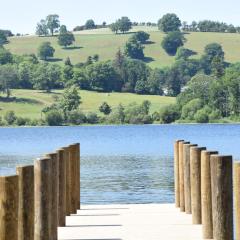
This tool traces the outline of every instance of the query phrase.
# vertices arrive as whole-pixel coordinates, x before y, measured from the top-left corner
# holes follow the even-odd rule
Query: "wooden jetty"
[[[210,151],[205,148],[180,139],[174,143],[174,168],[175,204],[134,204],[112,205],[80,205],[80,144],[75,144],[59,149],[55,152],[47,154],[43,157],[35,161],[34,166],[21,166],[17,167],[16,175],[12,176],[0,177],[0,240],[138,240],[196,240],[201,239],[234,240],[234,224],[236,230],[235,239],[240,240],[240,163],[233,163],[232,156],[220,156],[217,151]]]

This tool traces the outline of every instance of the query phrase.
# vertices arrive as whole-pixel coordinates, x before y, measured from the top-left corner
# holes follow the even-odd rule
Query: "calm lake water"
[[[222,154],[229,154],[233,155],[235,160],[240,159],[240,125],[151,125],[147,126],[112,126],[74,127],[4,128],[0,128],[0,175],[14,174],[16,165],[33,164],[34,160],[44,154],[66,145],[77,142],[81,142],[81,188],[82,202],[89,204],[132,203],[169,203],[174,201],[173,181],[173,142],[177,139],[184,139],[200,145],[208,147],[209,150],[217,150]]]

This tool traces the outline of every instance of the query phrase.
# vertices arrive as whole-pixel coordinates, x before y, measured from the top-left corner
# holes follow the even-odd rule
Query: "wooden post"
[[[191,194],[191,202],[192,216],[192,220],[193,224],[201,224],[202,222],[201,211],[201,151],[206,150],[206,148],[200,147],[191,147],[190,150],[190,168]]]
[[[70,157],[69,151],[69,147],[65,147],[63,148],[64,150],[64,155],[66,167],[66,214],[68,217],[71,213],[70,203],[71,203],[70,189],[71,183],[70,174],[71,176],[70,162],[69,155]]]
[[[51,154],[47,154],[46,157],[51,159],[52,169],[51,179],[52,193],[52,199],[51,197],[52,203],[52,209],[51,214],[52,212],[51,219],[51,234],[52,240],[57,240],[58,238],[57,230],[58,226],[58,210],[59,188],[59,165],[57,155],[56,153],[49,153]]]
[[[18,228],[18,240],[33,240],[34,238],[34,167],[32,166],[20,166],[16,168],[17,175],[19,176],[19,208],[18,215],[19,219]]]
[[[66,214],[66,158],[65,154],[66,154],[64,149],[59,149],[61,150],[57,150],[57,155],[59,167],[59,171],[58,188],[59,193],[58,196],[58,226],[63,227],[65,226],[66,222],[65,218]]]
[[[240,240],[240,162],[236,162],[234,165],[234,192],[235,212],[235,218],[236,240]]]
[[[184,144],[189,144],[189,142],[179,142],[179,183],[180,199],[180,210],[181,212],[185,212],[185,207],[184,190],[184,165],[183,152],[183,148]]]
[[[206,239],[213,239],[213,231],[212,212],[212,203],[211,182],[211,175],[210,160],[210,156],[218,154],[218,152],[214,151],[202,151],[201,154],[201,198],[202,214],[203,234],[203,238]]]
[[[226,156],[212,155],[210,159],[211,163],[211,173],[212,195],[213,222],[213,236],[215,240],[233,240],[233,178],[232,180],[233,174],[233,168],[232,170],[233,165],[232,156]]]
[[[52,166],[51,159],[47,158],[41,158],[43,159],[36,160],[34,166],[34,194],[35,204],[34,202],[35,217],[34,236],[34,240],[47,240],[52,239],[51,232],[51,222],[52,208],[51,210],[52,204],[52,196],[51,198],[52,192]]]
[[[6,177],[0,177],[0,240],[18,240],[18,176],[8,176]]]
[[[74,145],[70,145],[69,148],[69,153],[70,171],[70,206],[70,212],[71,214],[75,214],[77,209],[76,208],[76,184],[77,186],[76,179],[76,160],[76,150]]]
[[[180,198],[179,175],[179,142],[183,142],[183,140],[179,140],[174,143],[174,174],[175,178],[174,176],[175,184],[175,204],[176,208],[179,208],[180,206]]]
[[[183,149],[184,168],[184,192],[185,206],[185,210],[186,214],[190,214],[192,213],[191,208],[191,189],[190,172],[190,148],[198,145],[194,144],[184,144]]]
[[[74,145],[76,149],[76,171],[77,169],[76,174],[76,209],[80,209],[80,145],[81,144],[77,143]]]

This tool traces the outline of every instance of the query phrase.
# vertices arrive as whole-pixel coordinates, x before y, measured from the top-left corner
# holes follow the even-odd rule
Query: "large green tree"
[[[126,43],[124,51],[125,55],[131,58],[136,59],[144,59],[144,54],[143,50],[144,48],[140,42],[135,39],[128,39],[130,40]]]
[[[6,50],[4,47],[0,47],[0,64],[3,64],[12,63],[13,59],[13,57],[10,51]]]
[[[60,107],[62,110],[64,114],[65,119],[67,119],[67,115],[69,111],[70,112],[78,109],[81,103],[81,98],[79,94],[79,90],[76,86],[72,86],[70,87],[65,89],[61,99],[60,102]]]
[[[161,44],[164,50],[170,55],[175,55],[179,47],[183,46],[186,40],[181,32],[177,31],[173,32],[169,32],[164,38]]]
[[[46,20],[42,19],[38,24],[37,22],[36,33],[38,36],[47,36],[49,33],[48,26]]]
[[[18,85],[18,72],[16,66],[12,65],[3,65],[1,66],[0,67],[0,92],[6,94],[7,98],[9,98],[11,94],[11,88],[17,87]]]
[[[181,22],[177,15],[172,13],[169,13],[165,15],[158,21],[158,26],[159,30],[160,30],[166,33],[167,32],[179,31],[179,30],[181,26]]]
[[[58,43],[61,47],[62,46],[66,47],[72,45],[75,40],[75,38],[73,34],[67,30],[66,26],[64,25],[63,25],[60,27],[60,31],[58,37]]]
[[[44,42],[39,46],[38,51],[38,55],[41,60],[45,60],[46,61],[49,57],[53,57],[54,55],[55,49],[52,47],[50,42]]]
[[[96,27],[95,23],[93,19],[90,19],[86,21],[85,25],[85,29],[95,29]]]
[[[59,15],[55,14],[50,14],[52,15],[48,15],[46,18],[46,22],[47,26],[50,31],[52,36],[54,35],[54,31],[60,27]]]

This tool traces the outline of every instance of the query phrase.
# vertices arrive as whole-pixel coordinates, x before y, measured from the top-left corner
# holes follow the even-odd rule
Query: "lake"
[[[16,165],[33,164],[34,160],[42,155],[53,151],[61,147],[77,142],[81,142],[81,197],[82,203],[91,204],[132,203],[170,203],[174,201],[173,157],[173,144],[176,139],[184,139],[200,145],[198,146],[205,146],[210,150],[217,150],[222,154],[233,155],[235,160],[240,159],[240,125],[223,125],[219,124],[207,125],[199,125],[161,125],[127,126],[93,126],[71,127],[48,127],[26,128],[0,128],[0,175],[5,175],[14,174]]]

